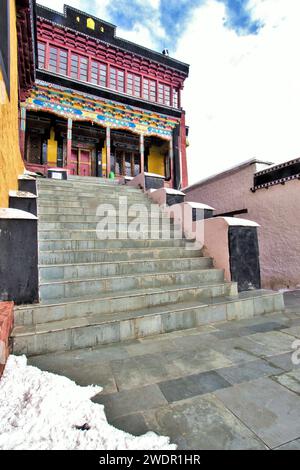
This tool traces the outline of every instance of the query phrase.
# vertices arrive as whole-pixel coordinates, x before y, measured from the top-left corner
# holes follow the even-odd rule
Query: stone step
[[[99,205],[101,203],[105,203],[110,204],[110,202],[115,203],[126,204],[150,204],[151,202],[148,197],[143,194],[132,195],[118,196],[120,195],[101,194],[81,193],[71,193],[67,195],[63,194],[55,194],[55,191],[54,194],[39,194],[38,199],[39,204],[41,205],[45,202],[57,203],[68,202],[79,202],[83,204],[91,203],[89,202],[93,201],[97,201]]]
[[[210,281],[188,285],[184,284],[180,285],[160,286],[153,288],[133,289],[129,291],[111,292],[99,293],[95,296],[82,296],[77,298],[67,299],[61,298],[49,300],[33,305],[19,306],[15,308],[15,326],[27,326],[79,317],[92,315],[94,313],[100,313],[110,315],[116,312],[122,312],[141,309],[151,305],[151,306],[175,303],[179,301],[197,299],[218,297],[222,294],[232,297],[237,295],[237,290],[236,283],[230,283],[218,281]]]
[[[50,190],[50,189],[62,191],[75,191],[78,189],[88,189],[91,191],[108,190],[116,192],[125,193],[141,193],[143,190],[134,187],[119,185],[112,185],[104,184],[101,182],[93,182],[87,183],[79,181],[65,181],[43,180],[38,180],[38,188],[41,190]]]
[[[188,251],[184,248],[178,247],[165,247],[163,248],[158,248],[122,249],[108,250],[110,249],[94,250],[72,250],[50,251],[41,251],[39,255],[39,261],[41,265],[63,264],[84,263],[116,261],[124,261],[148,259],[160,259],[194,257],[200,257],[202,254],[201,250]]]
[[[68,175],[68,180],[66,181],[72,181],[77,182],[75,183],[82,182],[88,184],[90,184],[92,182],[101,182],[104,184],[115,186],[116,184],[117,186],[119,185],[119,181],[117,179],[113,180],[107,178],[101,177],[96,177],[88,176],[90,177],[75,175]]]
[[[137,228],[143,231],[151,230],[152,226],[157,231],[161,227],[166,230],[170,227],[176,230],[181,230],[181,226],[178,224],[174,224],[173,220],[166,218],[162,219],[158,218],[138,218],[132,217],[128,218],[124,217],[120,219],[116,217],[103,217],[99,216],[96,221],[89,221],[47,222],[39,221],[39,231],[74,230],[94,230],[108,227],[110,231],[117,229],[120,231],[124,231]]]
[[[167,271],[160,273],[139,273],[128,275],[103,277],[87,279],[81,279],[50,281],[40,283],[40,298],[42,302],[46,302],[50,300],[61,298],[69,299],[76,298],[83,296],[95,296],[109,292],[127,292],[138,289],[164,287],[172,286],[191,285],[211,282],[216,283],[224,281],[224,274],[223,270],[213,269],[206,269],[182,271]]]
[[[94,213],[93,215],[78,214],[65,214],[61,215],[56,213],[48,214],[43,214],[39,213],[39,227],[41,227],[41,223],[97,223],[102,219],[102,216],[98,216]],[[138,214],[134,215],[129,214],[124,216],[124,212],[120,212],[113,214],[111,211],[107,214],[105,213],[108,223],[116,221],[120,223],[126,223],[126,221],[130,222],[135,221],[137,217],[143,221],[149,223],[173,221],[169,217],[161,212],[156,213],[152,212],[136,213]]]
[[[39,217],[42,216],[49,215],[53,216],[57,215],[58,219],[61,216],[87,216],[96,217],[98,205],[97,203],[95,206],[89,205],[91,206],[74,206],[70,207],[69,205],[64,206],[60,205],[53,206],[50,201],[46,204],[38,206],[38,213]],[[108,208],[105,212],[106,216],[111,216],[128,214],[128,216],[134,216],[136,215],[141,216],[146,215],[144,216],[154,217],[158,214],[164,215],[160,208],[156,209],[156,206],[147,206],[140,209],[133,207],[129,207],[127,208],[121,205],[116,205],[112,208]]]
[[[117,192],[113,191],[112,195],[112,190],[92,192],[88,190],[84,190],[80,191],[76,190],[70,191],[46,190],[42,190],[40,189],[38,193],[39,200],[44,200],[52,197],[56,200],[81,199],[92,199],[94,198],[98,200],[107,198],[112,199],[118,200],[120,198],[127,199],[131,201],[138,201],[149,200],[147,196],[143,192],[137,193],[127,193],[121,194]]]
[[[126,196],[131,197],[142,197],[146,198],[148,196],[139,189],[129,190],[123,187],[117,188],[113,188],[105,186],[94,186],[92,187],[75,185],[67,187],[43,186],[38,185],[38,192],[39,196],[43,195],[44,196],[48,194],[55,196],[58,195],[61,197],[67,197],[71,195],[88,194],[92,196],[97,197],[103,195],[109,195],[113,194],[114,197]]]
[[[282,311],[284,307],[282,294],[265,291],[256,291],[235,298],[221,297],[217,299],[207,299],[179,302],[175,304],[151,307],[141,310],[126,312],[118,312],[108,315],[101,313],[96,313],[87,316],[29,326],[18,326],[14,328],[12,335],[13,354],[25,354],[29,356],[92,347],[166,333],[173,331],[187,329],[207,324],[230,320],[249,318],[258,315]]]
[[[148,273],[159,273],[177,271],[183,271],[199,269],[204,269],[212,267],[212,259],[207,257],[194,258],[179,258],[148,260],[150,259],[123,261],[115,261],[92,263],[87,262],[78,264],[44,265],[39,265],[39,274],[41,282],[56,280],[68,280],[115,276]]]
[[[172,239],[166,240],[160,239],[156,240],[152,239],[138,240],[126,239],[122,240],[118,239],[109,240],[87,239],[68,239],[49,239],[39,240],[39,251],[41,252],[45,251],[70,250],[92,250],[105,249],[109,250],[116,249],[121,249],[125,250],[129,249],[152,248],[168,248],[177,247],[184,248],[189,252],[193,251],[194,243],[188,240],[182,239]]]
[[[95,214],[98,207],[104,204],[106,205],[105,210],[112,210],[117,209],[124,211],[134,210],[138,210],[146,212],[149,212],[151,208],[156,207],[149,200],[137,201],[132,201],[128,200],[127,202],[121,201],[117,199],[107,197],[105,198],[89,198],[81,199],[71,198],[67,200],[63,199],[53,199],[49,198],[38,200],[38,206],[39,210],[50,207],[53,208],[51,212],[56,211],[60,208],[89,209],[93,209]]]
[[[182,236],[181,234],[176,232],[171,226],[169,230],[158,230],[154,227],[153,229],[139,231],[129,230],[124,230],[120,231],[117,226],[115,230],[64,230],[66,229],[58,230],[39,230],[39,240],[57,240],[68,239],[72,240],[89,239],[95,240],[96,239],[114,239],[116,238],[121,240],[130,238],[153,239],[171,239],[175,237],[178,238]]]

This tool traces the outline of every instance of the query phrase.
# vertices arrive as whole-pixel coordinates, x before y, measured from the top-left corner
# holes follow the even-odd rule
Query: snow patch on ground
[[[35,367],[28,366],[26,357],[10,356],[0,383],[0,450],[35,449],[52,450],[56,449],[101,450],[175,450],[177,445],[171,445],[168,437],[162,437],[150,432],[140,437],[134,437],[109,425],[106,418],[103,405],[93,403],[90,399],[103,390],[98,386],[81,387],[67,378],[44,372]],[[90,430],[80,430],[75,427],[86,425]]]

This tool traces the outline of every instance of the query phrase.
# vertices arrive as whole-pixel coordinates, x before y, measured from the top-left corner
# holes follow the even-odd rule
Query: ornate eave
[[[172,133],[175,126],[179,124],[180,120],[162,114],[154,113],[130,106],[121,104],[110,100],[106,100],[89,94],[83,93],[45,82],[37,81],[28,98],[24,106],[29,110],[49,112],[62,117],[66,119],[70,118],[76,121],[88,121],[103,127],[127,130],[137,134],[142,134],[146,136],[154,136],[169,140],[172,138]]]

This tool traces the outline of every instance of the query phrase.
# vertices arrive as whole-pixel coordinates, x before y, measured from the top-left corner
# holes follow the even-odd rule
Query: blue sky
[[[157,9],[147,3],[134,0],[120,0],[117,2],[111,2],[108,7],[107,12],[111,21],[126,30],[131,30],[137,21],[148,26],[148,19],[158,14],[161,26],[165,34],[165,39],[156,38],[156,43],[159,48],[166,46],[172,51],[174,51],[196,8],[206,3],[206,0],[159,0]],[[249,5],[249,0],[217,0],[224,3],[226,7],[226,14],[224,18],[224,23],[227,28],[232,29],[239,35],[250,34],[257,34],[262,26],[262,22],[252,17]],[[156,36],[155,31],[151,31],[154,36]]]
[[[153,41],[153,45],[159,50],[165,47],[169,48],[170,52],[175,51],[178,43],[181,37],[192,18],[194,11],[202,5],[206,4],[207,0],[124,0],[106,2],[94,0],[79,0],[78,5],[82,9],[91,13],[96,16],[102,3],[107,4],[104,13],[105,19],[117,25],[125,31],[131,31],[137,24],[142,25],[149,30]],[[257,34],[263,25],[262,21],[253,17],[249,4],[249,0],[215,0],[225,5],[224,25],[228,28],[234,30],[238,35]],[[51,3],[46,0],[42,3]],[[69,4],[74,4],[70,0]]]

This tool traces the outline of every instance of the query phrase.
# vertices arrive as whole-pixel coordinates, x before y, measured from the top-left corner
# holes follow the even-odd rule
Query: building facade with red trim
[[[36,9],[37,49],[36,80],[34,88],[22,106],[22,128],[24,140],[23,153],[27,168],[42,173],[50,166],[66,167],[72,175],[108,177],[112,171],[116,176],[133,176],[146,171],[164,176],[167,185],[177,188],[186,186],[188,182],[187,176],[186,147],[187,129],[185,123],[185,113],[181,106],[181,95],[189,70],[189,66],[163,53],[159,53],[117,37],[115,26],[66,5],[62,14],[38,5]]]

